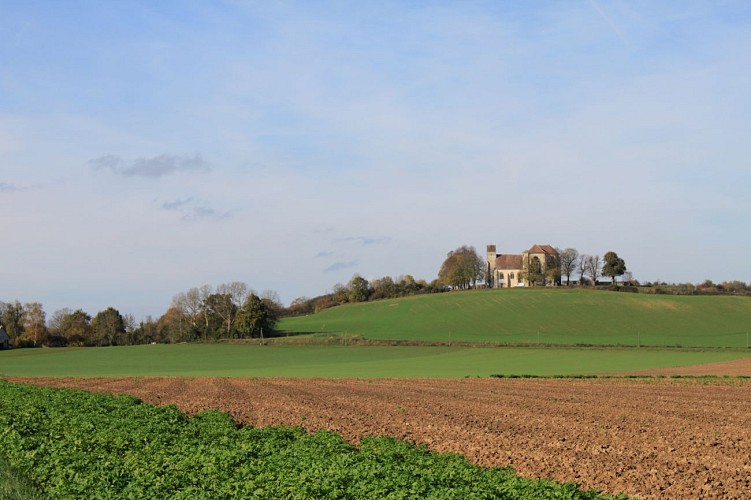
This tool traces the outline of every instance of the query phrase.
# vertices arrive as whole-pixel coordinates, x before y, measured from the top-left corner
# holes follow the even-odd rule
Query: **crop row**
[[[505,498],[600,498],[597,492],[579,490],[575,484],[520,478],[509,468],[483,468],[472,465],[459,455],[433,453],[422,447],[385,437],[364,438],[358,448],[350,445],[335,433],[322,431],[310,436],[303,428],[291,427],[263,428],[239,427],[228,414],[212,410],[189,418],[173,406],[152,406],[130,396],[114,396],[75,390],[28,386],[0,381],[0,441],[5,459],[47,495],[60,498]]]

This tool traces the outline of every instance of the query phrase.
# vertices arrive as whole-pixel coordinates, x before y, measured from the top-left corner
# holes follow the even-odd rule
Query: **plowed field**
[[[738,379],[348,379],[158,378],[34,379],[16,381],[135,395],[152,404],[175,404],[189,414],[211,408],[228,411],[240,422],[257,426],[286,424],[337,431],[354,444],[363,435],[388,435],[427,445],[433,450],[458,452],[476,463],[489,466],[513,466],[521,475],[577,482],[588,488],[596,488],[612,493],[623,492],[645,498],[738,498],[751,496],[751,380]]]

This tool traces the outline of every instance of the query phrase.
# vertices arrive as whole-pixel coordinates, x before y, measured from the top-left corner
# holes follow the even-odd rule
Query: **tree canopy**
[[[602,275],[611,277],[613,285],[615,285],[615,277],[623,275],[626,271],[626,266],[625,261],[612,251],[608,251],[603,258],[604,264],[602,270]]]
[[[439,280],[444,284],[456,289],[466,289],[474,287],[478,281],[483,279],[485,272],[483,259],[477,252],[474,247],[464,245],[448,253],[439,271],[438,276]]]

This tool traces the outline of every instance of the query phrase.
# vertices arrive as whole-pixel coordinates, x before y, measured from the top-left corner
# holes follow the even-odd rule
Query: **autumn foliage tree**
[[[464,245],[448,253],[439,271],[438,276],[439,280],[446,285],[456,289],[466,289],[473,288],[477,282],[483,279],[485,270],[484,262],[481,256],[477,252],[474,247]]]

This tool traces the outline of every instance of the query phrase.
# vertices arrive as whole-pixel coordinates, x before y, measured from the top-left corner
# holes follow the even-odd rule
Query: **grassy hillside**
[[[751,328],[751,298],[726,296],[678,296],[633,294],[574,289],[500,289],[439,294],[340,306],[307,317],[289,318],[282,321],[279,328],[290,333],[323,333],[356,334],[371,339],[403,339],[433,341],[586,344],[609,345],[627,345],[747,347],[747,333]]]
[[[328,345],[280,345],[276,346],[205,344],[180,344],[90,348],[22,349],[0,352],[0,375],[37,377],[54,376],[241,376],[276,377],[444,377],[489,376],[493,374],[518,374],[551,375],[611,373],[707,363],[735,359],[749,355],[746,351],[577,348],[513,348],[346,346]]]

